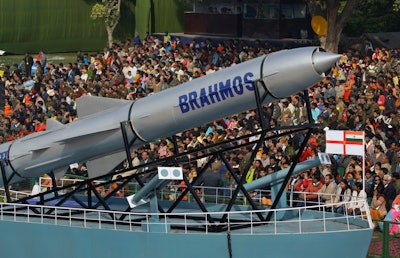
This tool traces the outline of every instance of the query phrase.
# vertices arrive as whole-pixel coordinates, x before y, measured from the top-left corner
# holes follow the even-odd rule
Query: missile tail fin
[[[95,137],[102,133],[103,133],[103,137],[105,137],[108,135],[106,134],[111,134],[119,130],[119,126],[115,126],[115,128],[111,128],[106,130],[101,129],[97,131],[94,131],[89,133],[78,135],[73,137],[63,138],[59,140],[55,141],[56,143],[69,144],[78,143],[82,141],[82,140],[86,140],[90,138],[91,137]]]
[[[116,107],[120,107],[126,105],[129,101],[125,100],[117,99],[106,98],[93,96],[86,96],[77,99],[77,110],[78,116],[80,119],[90,115],[93,114],[97,113],[104,110]]]
[[[63,127],[63,124],[57,120],[53,119],[47,119],[46,122],[46,130],[50,130]]]
[[[53,173],[56,179],[59,179],[63,177],[67,170],[67,167],[62,167],[54,169],[53,168]]]
[[[126,159],[126,152],[122,151],[95,159],[91,160],[86,163],[88,172],[89,178],[93,178],[102,175],[106,174],[110,172],[116,167],[125,159]]]
[[[37,146],[30,149],[29,150],[33,152],[35,154],[41,153],[42,152],[50,148],[50,146],[46,145],[44,146]]]

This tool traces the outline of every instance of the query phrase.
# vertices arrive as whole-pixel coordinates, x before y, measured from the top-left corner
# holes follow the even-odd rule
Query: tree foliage
[[[347,36],[357,37],[361,36],[365,33],[370,33],[389,32],[398,31],[400,27],[400,17],[398,13],[394,9],[393,0],[365,0],[359,2],[358,6],[354,9],[350,18],[348,22],[343,31],[343,33]]]
[[[395,0],[393,6],[393,10],[397,12],[400,11],[400,0]]]
[[[102,0],[102,3],[96,3],[92,8],[90,16],[93,20],[100,19],[104,20],[105,27],[108,35],[108,43],[111,48],[113,41],[113,33],[120,19],[120,16],[121,0]]]

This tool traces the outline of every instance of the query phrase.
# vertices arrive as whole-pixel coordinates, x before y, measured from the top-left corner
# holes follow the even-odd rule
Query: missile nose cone
[[[331,69],[333,64],[342,56],[338,54],[335,54],[322,51],[316,51],[313,55],[312,60],[313,58],[313,63],[315,71],[322,75],[325,74],[329,73],[330,69]]]

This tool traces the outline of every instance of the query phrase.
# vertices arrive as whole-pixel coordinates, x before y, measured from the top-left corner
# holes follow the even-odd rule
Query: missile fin
[[[29,141],[36,138],[41,137],[47,134],[51,133],[49,130],[47,131],[43,131],[32,134],[30,134],[22,138],[21,139],[20,141],[22,142]]]
[[[78,116],[80,119],[85,117],[99,112],[105,110],[116,107],[120,107],[125,105],[130,101],[126,100],[116,99],[107,98],[92,96],[83,96],[85,97],[78,98],[76,99],[77,105],[77,110]]]
[[[54,169],[53,168],[53,173],[56,179],[59,179],[63,177],[67,170],[67,167],[62,167]]]
[[[119,130],[119,127],[114,127],[116,128],[111,128],[107,130],[103,130],[93,131],[94,132],[78,135],[73,137],[65,138],[55,141],[57,143],[68,144],[81,141],[88,138],[89,137],[94,136],[96,136],[100,133],[112,133],[116,130]]]
[[[115,153],[95,159],[91,160],[86,163],[88,172],[89,178],[93,178],[102,175],[106,174],[113,170],[116,167],[125,159],[126,159],[126,155],[125,151],[121,151],[123,152],[119,152]]]
[[[60,122],[58,120],[52,119],[47,119],[46,122],[46,130],[50,130],[63,127],[64,125]]]
[[[30,149],[30,151],[38,153],[38,152],[42,152],[50,148],[50,146],[46,145],[42,146],[37,146]]]

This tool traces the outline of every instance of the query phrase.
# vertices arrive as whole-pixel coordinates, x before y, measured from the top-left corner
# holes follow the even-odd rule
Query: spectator
[[[57,66],[48,62],[42,81],[34,80],[25,73],[24,79],[22,70],[16,64],[10,69],[8,78],[4,78],[7,92],[6,99],[8,106],[2,138],[14,139],[33,132],[36,128],[30,125],[38,120],[56,119],[65,123],[71,122],[77,118],[74,101],[79,96],[86,94],[121,98],[133,100],[147,96],[153,90],[158,91],[159,86],[175,86],[189,79],[194,79],[210,70],[215,71],[277,49],[268,45],[259,44],[255,47],[236,41],[234,43],[222,42],[219,49],[209,41],[192,43],[194,47],[188,47],[178,38],[172,42],[173,46],[149,34],[143,43],[137,35],[135,48],[128,49],[118,44],[90,56],[86,55],[86,61],[82,61],[82,55],[69,67],[61,63]],[[378,164],[390,172],[394,171],[398,165],[398,121],[397,116],[400,109],[396,103],[399,99],[398,79],[397,74],[388,62],[370,62],[362,56],[357,56],[362,62],[355,64],[346,56],[340,67],[334,67],[338,72],[325,79],[323,83],[309,89],[309,95],[312,102],[312,116],[324,127],[362,130],[366,127],[367,162],[376,167],[377,174],[383,176],[384,172]],[[291,96],[290,100],[276,101],[265,107],[265,115],[272,128],[278,125],[290,125],[300,123],[304,106],[298,96]],[[213,139],[203,138],[207,142],[216,142],[229,137],[235,137],[258,130],[253,118],[238,113],[229,130],[218,127]],[[290,153],[295,153],[298,149],[298,138],[293,138],[292,144],[273,141],[270,146],[265,146],[264,152],[270,155],[268,171],[278,170],[274,149],[282,148],[282,154],[289,156],[290,145],[295,150]],[[323,138],[316,137],[318,146],[306,150],[303,160],[313,156],[318,147],[322,150]],[[250,154],[246,147],[238,157],[242,173]],[[197,148],[203,146],[196,140],[194,144],[184,143],[179,148],[180,154],[190,148]],[[14,121],[15,116],[23,128],[21,135],[13,133],[11,126]],[[385,97],[383,112],[379,108],[378,99]],[[329,115],[327,120],[319,111],[318,106],[327,111]],[[241,51],[234,51],[232,47],[241,44]],[[375,142],[383,149],[375,151]],[[398,55],[393,55],[393,65],[398,59]],[[189,140],[200,135],[186,135]],[[161,84],[152,86],[153,80]],[[24,104],[21,111],[18,101]],[[126,71],[131,71],[131,75],[126,77]],[[361,174],[354,173],[354,178]],[[354,170],[359,171],[357,164]],[[270,132],[269,136],[273,136],[274,132]],[[23,88],[24,81],[27,87]],[[395,107],[393,112],[393,99]],[[364,68],[359,69],[362,64]]]
[[[346,205],[348,214],[360,215],[364,212],[366,208],[365,204],[367,200],[367,195],[363,189],[362,188],[362,183],[358,182],[355,182],[353,188],[352,196],[350,204]]]
[[[370,211],[371,217],[374,221],[375,228],[377,225],[377,220],[380,220],[384,218],[387,214],[390,208],[389,202],[386,197],[382,192],[378,192],[378,190],[375,190],[373,196],[371,203]]]
[[[400,227],[397,223],[400,222],[400,194],[398,194],[395,199],[392,203],[392,207],[389,212],[385,218],[386,221],[395,222],[395,223],[391,224],[389,228],[389,234],[392,235],[397,234],[395,233],[400,233]]]
[[[384,187],[383,194],[387,197],[389,201],[393,201],[395,199],[396,195],[396,190],[393,185],[392,181],[392,177],[390,175],[386,174],[383,177],[383,181]]]
[[[222,179],[219,174],[219,168],[217,169],[218,168],[211,169],[209,168],[201,175],[199,179],[196,183],[196,185],[200,185],[204,187],[203,191],[204,195],[209,196],[215,196],[217,193],[217,188],[223,186],[223,182]]]
[[[392,175],[392,181],[394,188],[395,186],[396,193],[400,194],[400,176],[399,172],[394,172]]]
[[[346,203],[350,201],[352,195],[352,191],[351,188],[346,179],[342,179],[340,183],[340,187],[337,188],[334,203],[336,204],[333,206],[333,210],[336,214],[337,213],[343,214],[347,204]]]
[[[321,201],[325,204],[330,204],[334,203],[336,190],[336,186],[337,186],[332,175],[333,174],[327,174],[325,177],[325,183],[318,192],[319,194],[320,201]]]
[[[23,59],[25,67],[25,76],[31,76],[32,72],[32,67],[34,63],[33,57],[31,56],[29,52],[26,52],[25,57]]]
[[[318,203],[318,193],[319,191],[322,187],[323,186],[320,181],[320,176],[321,175],[317,174],[312,176],[312,183],[307,186],[302,193],[299,194],[299,198],[297,202],[297,207],[312,205],[317,205]]]

